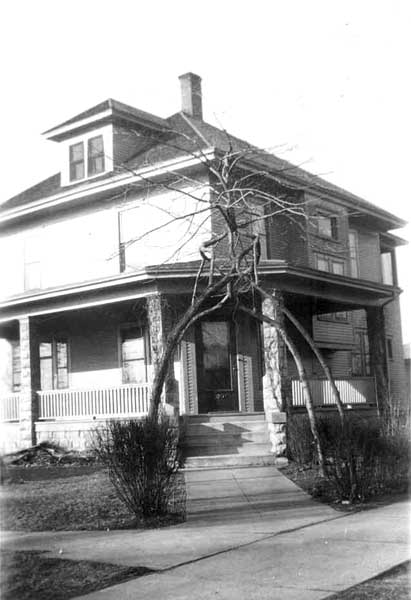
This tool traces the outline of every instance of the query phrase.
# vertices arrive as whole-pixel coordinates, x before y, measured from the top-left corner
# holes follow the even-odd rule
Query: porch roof
[[[199,265],[199,261],[148,266],[138,271],[120,274],[106,278],[30,292],[11,297],[0,302],[0,323],[26,315],[38,315],[125,301],[144,297],[157,292],[177,294],[182,293],[190,293]],[[259,273],[264,286],[280,289],[289,293],[301,294],[316,299],[319,307],[324,303],[324,311],[330,311],[330,303],[348,308],[377,305],[392,299],[402,291],[398,288],[371,281],[341,276],[305,267],[294,267],[283,261],[269,260],[260,262]]]

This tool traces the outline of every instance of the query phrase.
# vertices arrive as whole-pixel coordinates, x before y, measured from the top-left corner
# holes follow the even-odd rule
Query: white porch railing
[[[0,422],[18,421],[20,417],[20,401],[21,395],[18,393],[12,393],[0,396]]]
[[[89,389],[66,389],[42,391],[38,391],[39,403],[39,419],[56,419],[101,417],[108,418],[122,416],[141,416],[147,414],[149,409],[150,384],[128,384],[126,385]]]
[[[375,381],[373,377],[358,377],[360,378],[342,379],[335,380],[336,386],[340,393],[342,403],[347,405],[356,404],[376,404]],[[313,398],[314,405],[335,405],[332,393],[331,386],[328,380],[320,379],[310,379],[309,383]],[[300,380],[292,380],[292,396],[293,406],[305,406],[302,386]]]

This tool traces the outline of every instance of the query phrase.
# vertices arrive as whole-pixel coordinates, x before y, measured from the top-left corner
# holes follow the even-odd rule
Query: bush
[[[309,421],[307,415],[303,414],[298,415],[294,414],[289,416],[287,423],[287,458],[300,466],[312,466],[315,461],[315,451],[313,438],[310,427]]]
[[[178,473],[180,463],[179,448],[180,437],[178,428],[166,415],[160,415],[157,420],[147,417],[140,421],[110,421],[105,429],[97,430],[94,445],[97,456],[107,465],[110,479],[119,498],[137,518],[145,523],[158,520],[171,515],[184,520],[186,499],[184,476]]]
[[[360,502],[379,494],[401,491],[406,491],[408,486],[410,465],[410,443],[408,437],[408,429],[404,424],[403,419],[393,418],[387,415],[379,421],[361,418],[355,415],[346,413],[346,422],[343,429],[338,415],[318,417],[318,430],[326,462],[327,489],[339,501]],[[316,453],[307,415],[292,415],[288,422],[288,457],[300,466],[314,466],[316,462]]]
[[[409,442],[405,437],[388,435],[384,433],[380,422],[359,418],[352,415],[346,415],[346,422],[343,429],[338,418],[319,419],[319,433],[326,459],[326,469],[327,477],[333,486],[337,499],[353,502],[366,500],[375,495],[391,491],[402,491],[406,489],[408,480],[409,460]]]

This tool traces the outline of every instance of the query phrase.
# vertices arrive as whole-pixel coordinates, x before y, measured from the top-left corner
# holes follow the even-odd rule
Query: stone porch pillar
[[[154,294],[146,298],[146,305],[150,342],[151,358],[154,370],[153,377],[158,367],[164,349],[168,334],[173,326],[173,318],[167,298],[161,294]],[[178,386],[174,372],[174,365],[172,361],[169,366],[168,374],[165,383],[163,394],[165,409],[167,413],[177,415],[179,407]]]
[[[263,379],[263,392],[264,408],[269,428],[273,454],[277,456],[284,455],[286,448],[286,410],[289,403],[290,383],[287,371],[287,357],[285,344],[276,330],[267,323],[263,323],[263,332],[265,372]],[[280,308],[284,301],[282,292],[274,290],[271,298],[262,300],[262,313],[284,325],[284,318]]]
[[[371,373],[374,375],[376,384],[377,407],[381,415],[384,411],[388,406],[390,401],[389,394],[390,396],[386,345],[385,324],[384,311],[384,307],[366,307],[368,341],[369,345]]]
[[[38,338],[35,325],[30,317],[26,316],[19,319],[20,342],[21,364],[21,379],[20,422],[19,431],[21,448],[28,447],[36,443],[35,428],[35,423],[38,418],[38,404],[36,392],[40,389],[40,367]]]

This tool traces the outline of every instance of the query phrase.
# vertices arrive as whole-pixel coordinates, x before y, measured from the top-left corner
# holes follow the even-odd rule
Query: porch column
[[[171,310],[166,297],[160,294],[154,294],[146,298],[147,317],[149,330],[151,355],[154,371],[156,373],[163,353],[168,334],[171,329],[173,324]],[[178,392],[177,383],[174,373],[174,363],[171,361],[165,383],[163,394],[166,412],[173,414],[178,414]]]
[[[264,408],[269,426],[272,451],[278,456],[284,455],[286,448],[286,411],[290,385],[287,370],[287,357],[285,344],[275,328],[264,322],[263,329],[265,372],[263,379],[263,392]],[[284,319],[281,308],[284,301],[282,293],[273,289],[271,298],[262,300],[262,310],[263,314],[284,324]]]
[[[384,311],[384,307],[366,307],[368,340],[369,346],[371,373],[375,376],[377,403],[378,410],[381,414],[389,405],[390,400],[387,357],[386,350],[386,341]]]
[[[21,364],[21,390],[20,413],[20,425],[19,430],[21,447],[28,447],[36,443],[35,432],[35,423],[38,417],[38,404],[36,392],[40,389],[40,363],[39,356],[38,339],[35,325],[30,317],[26,316],[19,319],[20,342]]]

